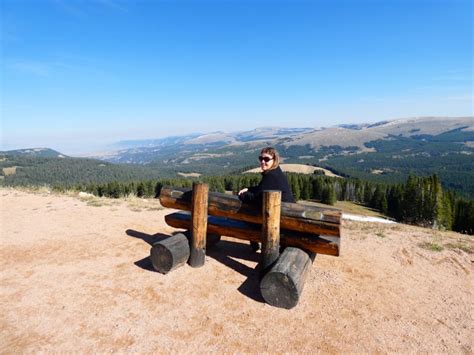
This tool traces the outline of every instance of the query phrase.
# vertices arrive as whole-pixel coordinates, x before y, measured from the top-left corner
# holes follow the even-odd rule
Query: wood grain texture
[[[296,306],[300,300],[306,279],[314,259],[314,254],[310,255],[306,252],[298,248],[288,247],[283,252],[280,257],[269,271],[265,274],[260,283],[260,289],[262,296],[268,304],[276,307],[290,309]]]
[[[341,211],[331,208],[323,208],[311,206],[305,206],[294,203],[281,202],[281,212],[280,225],[282,229],[286,229],[332,236],[340,238]],[[226,217],[237,220],[261,224],[263,220],[262,212],[257,208],[247,204],[243,204],[236,196],[219,193],[209,192],[208,211],[209,215],[215,216]],[[173,208],[188,211],[192,210],[192,191],[188,189],[181,189],[170,187],[163,187],[160,196],[160,202],[165,207]]]
[[[209,188],[207,184],[197,182],[193,183],[192,198],[192,204],[191,215],[192,219],[191,230],[191,245],[189,263],[192,267],[199,267],[203,266],[205,261],[207,225],[208,209],[208,198]]]
[[[280,244],[283,246],[290,246],[302,248],[312,252],[335,256],[339,256],[340,244],[340,238],[322,235],[320,236],[314,234],[282,229],[280,231]],[[222,217],[209,216],[207,225],[208,233],[215,233],[224,236],[233,237],[238,239],[261,242],[261,225]],[[188,212],[176,212],[165,216],[165,222],[172,227],[182,229],[190,229],[191,217]]]
[[[159,242],[154,243],[150,251],[150,259],[155,270],[161,273],[166,274],[184,264],[188,261],[190,254],[189,242],[187,236],[182,233],[178,233],[170,237]]]
[[[263,196],[263,200],[262,213],[263,217],[262,226],[262,251],[260,265],[260,274],[262,277],[279,257],[280,243],[280,222],[281,200],[281,191],[264,191]]]

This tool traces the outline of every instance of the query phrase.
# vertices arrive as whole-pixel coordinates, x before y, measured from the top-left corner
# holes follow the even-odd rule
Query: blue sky
[[[417,116],[473,116],[473,45],[472,2],[468,0],[344,0],[307,1],[239,0],[138,1],[106,0],[1,0],[1,150],[45,146],[72,154],[102,149],[106,144],[123,139],[155,138],[192,132],[231,131],[250,129],[262,126],[316,127],[347,123],[358,123]]]

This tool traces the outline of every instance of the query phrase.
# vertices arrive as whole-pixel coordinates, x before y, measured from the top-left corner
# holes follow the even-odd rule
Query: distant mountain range
[[[217,132],[168,137],[159,139],[122,141],[116,144],[117,150],[109,153],[96,155],[90,155],[88,157],[116,163],[139,164],[149,164],[171,159],[177,155],[185,159],[204,159],[203,154],[209,154],[209,150],[224,149],[242,150],[257,149],[266,145],[283,146],[287,150],[294,150],[303,147],[307,154],[338,147],[342,150],[349,150],[353,153],[374,152],[374,147],[369,146],[371,142],[404,138],[422,139],[424,137],[431,137],[452,131],[458,131],[466,133],[463,143],[468,148],[472,148],[472,132],[474,128],[474,117],[449,118],[445,117],[423,117],[379,122],[371,124],[345,124],[333,127],[323,128],[293,128],[263,127],[248,131],[227,133],[223,132]],[[214,158],[215,156],[208,156],[208,160]]]
[[[272,140],[276,138],[292,137],[304,133],[315,130],[311,128],[290,128],[268,127],[261,127],[253,130],[231,133],[227,133],[219,131],[208,133],[198,133],[179,136],[172,136],[158,139],[138,140],[127,140],[118,142],[113,146],[122,150],[140,148],[148,148],[167,147],[180,144],[187,145],[221,146],[231,144],[242,143],[263,140]]]
[[[389,183],[404,181],[409,174],[422,175],[438,174],[445,187],[456,190],[469,196],[474,196],[474,116],[454,118],[444,117],[425,117],[384,121],[371,124],[348,124],[324,128],[293,128],[263,127],[252,130],[228,133],[220,132],[193,134],[146,140],[133,140],[117,142],[115,151],[91,156],[76,163],[81,158],[69,158],[51,149],[39,148],[0,152],[0,168],[7,169],[8,175],[4,173],[3,182],[8,183],[17,180],[23,175],[23,181],[29,181],[41,165],[33,158],[44,159],[50,168],[43,168],[41,177],[35,176],[34,181],[48,181],[48,172],[61,170],[61,165],[67,165],[75,182],[88,171],[87,180],[92,181],[99,177],[108,180],[113,177],[132,179],[142,177],[178,177],[183,176],[236,174],[259,166],[256,158],[262,147],[271,145],[278,149],[285,163],[317,166],[328,169],[339,175]],[[80,165],[81,171],[75,170]]]

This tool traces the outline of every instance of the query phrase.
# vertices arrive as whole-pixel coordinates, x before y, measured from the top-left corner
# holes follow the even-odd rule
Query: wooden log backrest
[[[282,245],[289,245],[304,248],[315,252],[338,256],[339,251],[341,232],[341,211],[337,209],[309,206],[293,203],[282,202],[280,222]],[[237,196],[209,191],[208,202],[208,231],[247,240],[259,240],[261,233],[261,227],[263,219],[262,212],[258,207],[242,203]],[[163,187],[159,197],[161,204],[165,207],[188,211],[192,210],[192,190],[184,188]],[[182,214],[173,214],[165,217],[166,222],[173,227],[183,228],[189,224],[189,218]]]

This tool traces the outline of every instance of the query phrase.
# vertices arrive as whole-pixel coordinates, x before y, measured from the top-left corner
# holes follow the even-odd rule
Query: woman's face
[[[274,163],[272,155],[271,155],[267,153],[263,153],[258,157],[260,162],[260,168],[263,170],[261,171],[266,171],[270,169]]]

